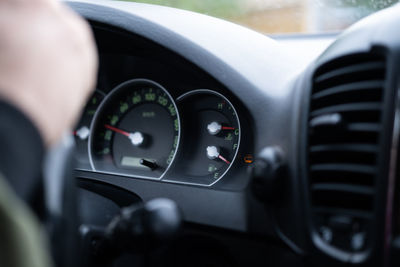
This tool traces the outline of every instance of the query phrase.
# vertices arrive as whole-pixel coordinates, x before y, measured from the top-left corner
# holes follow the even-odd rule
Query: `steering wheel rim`
[[[57,267],[77,266],[79,262],[78,237],[78,229],[79,225],[76,201],[76,186],[73,177],[74,156],[75,144],[72,135],[65,135],[59,143],[48,152],[44,165],[43,187],[45,214],[44,219],[44,224],[49,237],[50,247],[52,257]]]

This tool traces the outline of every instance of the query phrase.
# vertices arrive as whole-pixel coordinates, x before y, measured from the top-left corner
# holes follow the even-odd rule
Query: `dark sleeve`
[[[37,129],[29,119],[21,112],[16,108],[9,104],[0,100],[0,171],[14,190],[18,196],[32,206],[37,199],[38,192],[41,191],[42,179],[42,169],[44,154],[44,147],[42,139]]]

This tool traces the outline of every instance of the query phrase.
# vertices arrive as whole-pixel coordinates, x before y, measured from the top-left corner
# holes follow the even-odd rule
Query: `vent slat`
[[[372,196],[374,192],[373,188],[365,186],[343,184],[325,183],[322,183],[318,184],[313,184],[311,188],[314,191],[330,191],[343,192],[359,194],[366,195],[370,195]]]
[[[376,123],[347,123],[345,129],[341,129],[343,132],[343,130],[357,132],[379,132],[381,129],[380,124]],[[315,120],[311,120],[310,123],[310,127],[313,128],[318,128],[315,126],[320,126],[318,125],[314,125],[316,124],[312,122]],[[331,126],[333,124],[332,122]]]
[[[349,131],[368,132],[379,132],[381,129],[381,125],[377,123],[349,123],[347,126],[347,130]]]
[[[336,208],[316,207],[314,207],[312,211],[316,213],[322,215],[328,214],[329,215],[345,215],[353,217],[367,219],[371,219],[373,215],[371,212],[367,212],[358,210],[344,209]]]
[[[365,103],[355,103],[347,104],[332,106],[325,108],[318,109],[311,112],[311,117],[319,116],[320,115],[332,113],[349,112],[376,111],[380,111],[381,109],[381,103],[375,102],[367,102]]]
[[[313,172],[349,172],[356,173],[371,174],[375,174],[376,170],[376,168],[372,166],[369,165],[353,164],[331,163],[333,164],[319,164],[311,165],[310,169],[312,173]]]
[[[350,75],[357,72],[364,72],[377,70],[382,69],[384,69],[385,65],[384,62],[382,62],[376,61],[378,62],[363,63],[337,69],[334,70],[323,74],[319,76],[315,79],[315,83],[319,83],[336,77],[338,78],[343,75]]]
[[[321,145],[311,146],[310,151],[311,153],[322,152],[330,152],[334,151],[349,152],[356,152],[373,153],[377,153],[378,149],[379,148],[375,145],[365,144],[325,144]]]
[[[312,95],[312,99],[315,100],[337,94],[349,92],[354,91],[375,90],[381,90],[384,83],[380,80],[376,80],[378,81],[356,82],[342,85],[333,87],[319,92]]]

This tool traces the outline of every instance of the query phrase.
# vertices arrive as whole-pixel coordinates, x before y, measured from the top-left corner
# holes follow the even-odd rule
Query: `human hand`
[[[86,22],[58,1],[54,0],[0,0],[0,97],[13,104],[25,113],[38,128],[47,146],[56,143],[65,131],[72,128],[83,106],[95,85],[98,61],[97,54],[92,34]]]

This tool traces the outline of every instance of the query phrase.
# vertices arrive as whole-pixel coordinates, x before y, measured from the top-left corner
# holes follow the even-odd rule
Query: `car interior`
[[[311,36],[268,36],[224,20],[184,10],[148,4],[99,0],[78,0],[65,3],[89,22],[95,36],[100,62],[97,87],[84,108],[72,140],[65,141],[49,158],[51,168],[46,183],[47,204],[52,212],[51,241],[55,262],[60,266],[117,266],[192,267],[298,266],[400,266],[400,189],[399,179],[400,94],[400,5],[394,5],[365,18],[344,31]]]

